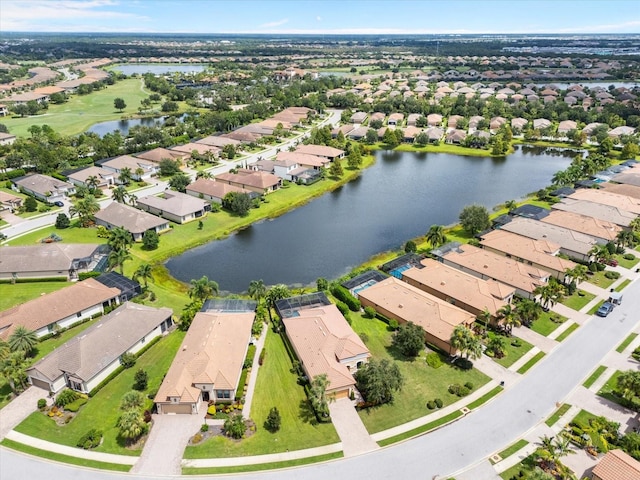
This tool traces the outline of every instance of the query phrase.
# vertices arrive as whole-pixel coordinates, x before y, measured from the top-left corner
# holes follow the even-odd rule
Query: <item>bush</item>
[[[80,408],[82,406],[86,404],[88,400],[86,398],[80,397],[74,401],[70,403],[69,403],[64,407],[66,411],[73,412],[77,412]]]
[[[37,204],[36,200],[32,197],[27,197],[25,200],[24,205],[26,212],[35,212],[37,209]]]
[[[84,280],[88,278],[94,278],[99,276],[103,273],[101,272],[96,271],[93,271],[89,272],[83,272],[79,273],[78,277],[80,281]]]
[[[595,273],[597,270],[597,264],[595,263],[591,263],[588,268],[590,269],[588,270]]]
[[[467,382],[463,385],[470,391],[472,391],[474,389],[474,385],[470,382]]]
[[[276,432],[280,429],[281,423],[281,417],[277,408],[278,407],[272,407],[265,422],[265,428],[272,433]]]
[[[605,277],[609,279],[617,279],[620,277],[620,273],[619,273],[615,271],[606,271],[604,274]]]
[[[330,292],[338,299],[346,304],[351,311],[358,312],[361,308],[360,301],[355,298],[347,289],[340,285],[334,282],[331,286]]]
[[[460,397],[462,397],[466,396],[470,393],[469,389],[465,386],[461,386],[458,391],[457,395]]]
[[[205,423],[201,426],[200,431],[200,432],[204,433],[209,431],[209,425]]]
[[[134,382],[133,389],[135,390],[142,391],[146,389],[148,384],[148,375],[146,371],[142,369],[138,369],[134,377]]]
[[[95,448],[100,445],[102,437],[102,432],[96,429],[91,429],[84,435],[79,439],[76,445],[80,448],[86,449],[90,449]]]
[[[366,306],[364,309],[364,317],[370,319],[374,318],[376,313],[375,309],[374,308],[370,306]]]
[[[443,402],[440,398],[436,398],[434,401],[434,404],[435,402],[437,408],[442,408],[443,404]]]
[[[136,362],[136,356],[130,352],[126,352],[121,356],[120,361],[121,365],[125,368],[130,368],[134,366]]]
[[[55,228],[58,229],[65,229],[69,227],[71,223],[69,218],[65,213],[61,213],[57,215],[55,224]]]
[[[469,370],[474,367],[473,366],[473,362],[468,359],[460,357],[459,357],[455,360],[454,365],[457,367],[463,370]]]
[[[70,404],[80,398],[80,394],[73,390],[67,388],[60,392],[56,398],[55,402],[55,406],[59,408],[64,407],[69,404]]]
[[[350,310],[346,303],[342,302],[343,301],[338,301],[336,305],[338,309],[345,318],[349,316],[349,314]]]
[[[389,328],[394,331],[398,329],[399,327],[398,321],[394,319],[389,319],[388,322]]]
[[[426,362],[430,367],[435,368],[440,368],[443,364],[441,357],[438,353],[434,352],[431,352],[426,355]]]
[[[235,439],[239,439],[243,437],[246,431],[246,427],[244,419],[241,414],[233,414],[225,421],[223,426],[225,434],[230,437]]]
[[[626,260],[631,261],[635,259],[635,256],[633,254],[627,253],[629,254],[624,254],[623,257]]]
[[[37,401],[37,406],[38,410],[42,410],[46,407],[47,403],[46,399],[42,398]]]
[[[266,348],[263,348],[261,351],[259,358],[259,365],[262,366],[264,362],[264,359],[266,355]]]
[[[431,400],[427,402],[427,408],[430,410],[432,410],[436,408],[435,402]]]
[[[200,433],[196,433],[192,438],[192,443],[195,444],[200,443],[203,439],[203,435]]]
[[[214,416],[216,413],[216,408],[215,404],[213,404],[208,407],[207,412],[209,415]]]
[[[601,263],[596,263],[596,267],[597,271],[601,271],[605,270],[606,266],[605,264]]]

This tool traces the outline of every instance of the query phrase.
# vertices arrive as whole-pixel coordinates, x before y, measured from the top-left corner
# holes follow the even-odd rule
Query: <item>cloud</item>
[[[285,24],[289,22],[289,18],[285,18],[280,20],[266,23],[260,25],[260,28],[271,28],[278,27]]]
[[[320,16],[316,16],[316,21],[320,22],[322,21],[322,17]]]

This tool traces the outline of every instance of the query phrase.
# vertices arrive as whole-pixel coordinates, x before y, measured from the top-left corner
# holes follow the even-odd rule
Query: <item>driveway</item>
[[[130,472],[148,476],[160,475],[181,475],[181,463],[183,454],[188,441],[193,435],[197,433],[204,422],[205,404],[200,404],[200,413],[193,415],[153,415],[153,426],[144,447],[142,454]]]
[[[346,457],[357,455],[375,450],[379,448],[377,444],[368,433],[354,407],[352,401],[347,398],[342,398],[330,403],[329,406],[331,418],[334,426],[342,442],[344,455]]]
[[[31,386],[20,395],[13,400],[0,411],[0,440],[4,439],[10,431],[32,413],[37,410],[37,400],[41,398],[47,398],[48,392],[36,387]]]

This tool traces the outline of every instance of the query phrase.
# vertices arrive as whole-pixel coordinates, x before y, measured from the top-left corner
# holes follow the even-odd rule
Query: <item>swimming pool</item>
[[[396,278],[401,279],[402,277],[402,273],[407,270],[411,268],[411,264],[405,264],[395,269],[390,271],[389,274]]]
[[[352,292],[353,296],[357,298],[358,293],[373,285],[377,283],[375,280],[370,280],[360,285],[352,290]]]

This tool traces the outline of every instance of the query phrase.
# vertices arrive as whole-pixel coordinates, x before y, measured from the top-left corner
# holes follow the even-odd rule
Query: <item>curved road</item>
[[[425,479],[447,478],[482,461],[523,435],[552,413],[557,402],[562,401],[602,360],[605,355],[612,350],[627,336],[640,320],[640,282],[636,280],[626,289],[624,303],[606,318],[593,317],[560,344],[516,384],[508,387],[505,392],[486,405],[456,422],[422,437],[364,455],[306,467],[277,471],[246,474],[244,478],[260,480],[294,480],[300,478],[307,480],[343,479],[368,477],[374,479],[419,478]],[[63,480],[88,478],[87,471],[25,455],[1,448],[0,453],[0,479],[29,480],[40,475],[49,480]],[[98,480],[115,480],[131,478],[129,474],[95,471],[91,471],[90,478]],[[147,480],[158,477],[136,477]]]

